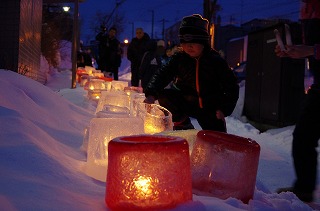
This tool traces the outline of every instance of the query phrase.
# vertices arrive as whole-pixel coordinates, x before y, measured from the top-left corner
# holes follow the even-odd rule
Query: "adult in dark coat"
[[[139,77],[141,80],[141,85],[144,91],[150,79],[156,71],[157,70],[161,67],[164,62],[165,48],[165,43],[162,39],[157,42],[154,40],[150,40],[149,46],[149,50],[144,54],[139,70]]]
[[[148,34],[144,32],[142,28],[137,28],[136,31],[136,37],[132,39],[132,40],[129,45],[127,51],[127,56],[128,60],[131,62],[131,86],[139,86],[139,68],[144,54],[147,50],[148,43],[150,39],[150,38]]]
[[[103,35],[97,36],[97,40],[101,41],[100,42],[102,52],[100,53],[101,57],[99,59],[99,69],[104,72],[109,72],[113,74],[113,76],[114,80],[118,80],[118,76],[119,68],[121,64],[121,58],[122,52],[120,44],[120,42],[115,36],[117,31],[115,27],[111,27],[107,35]]]
[[[116,28],[112,27],[109,30],[109,31],[106,43],[106,67],[107,67],[106,70],[107,72],[111,72],[113,74],[113,78],[114,80],[118,80],[118,76],[119,68],[121,64],[122,50],[120,45],[120,41],[116,38],[116,32],[117,32]]]
[[[301,45],[286,46],[287,50],[285,51],[281,51],[278,45],[275,50],[277,55],[283,57],[287,56],[293,58],[308,58],[310,71],[313,73],[313,83],[304,100],[299,116],[297,120],[293,134],[292,149],[292,153],[296,177],[293,187],[279,189],[278,192],[290,191],[296,194],[299,199],[306,202],[312,202],[314,199],[314,192],[317,186],[317,169],[318,153],[317,149],[320,136],[320,83],[320,0],[301,0],[300,17],[302,24],[304,43]]]
[[[106,62],[105,64],[106,56],[106,50],[107,28],[105,26],[101,26],[101,31],[96,35],[96,39],[98,42],[98,56],[97,61],[98,65],[98,69],[102,71],[102,72],[106,72]]]
[[[146,88],[145,92],[146,98],[145,103],[153,103],[158,100],[160,105],[168,109],[172,114],[175,130],[193,128],[189,117],[195,117],[203,130],[212,130],[226,132],[225,117],[231,114],[235,107],[239,96],[239,87],[235,76],[226,61],[221,57],[217,51],[211,49],[209,42],[208,21],[199,15],[193,15],[183,18],[179,31],[179,37],[183,51],[179,52],[172,56],[171,60],[154,74]],[[173,82],[170,89],[164,89],[173,79]]]

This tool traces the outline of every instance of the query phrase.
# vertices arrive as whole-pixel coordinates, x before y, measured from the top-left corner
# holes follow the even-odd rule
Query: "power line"
[[[253,18],[258,16],[269,17],[275,16],[280,17],[287,17],[291,18],[295,16],[298,17],[299,9],[299,0],[293,0],[278,2],[280,1],[273,2],[269,0],[270,1],[261,2],[260,1],[258,5],[258,2],[252,3],[251,4],[246,1],[241,1],[240,9],[235,12],[226,13],[222,12],[217,13],[221,16],[222,20],[228,20],[231,16],[234,20],[236,18],[240,20],[241,24],[245,18],[247,21]],[[289,5],[290,7],[287,6]]]

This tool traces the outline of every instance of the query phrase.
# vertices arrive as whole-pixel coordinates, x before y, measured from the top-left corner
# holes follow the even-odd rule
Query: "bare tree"
[[[115,27],[117,30],[117,34],[118,36],[122,34],[120,33],[123,33],[125,24],[124,23],[124,17],[122,14],[118,14],[114,16],[110,16],[110,13],[106,13],[98,12],[91,18],[90,23],[90,28],[91,32],[95,35],[99,33],[101,30],[101,26],[103,26],[107,28],[108,29],[111,27]]]

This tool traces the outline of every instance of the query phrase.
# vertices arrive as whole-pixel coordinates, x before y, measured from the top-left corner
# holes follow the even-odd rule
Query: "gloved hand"
[[[217,120],[218,119],[220,119],[224,121],[225,117],[222,111],[221,110],[217,110],[216,113]]]

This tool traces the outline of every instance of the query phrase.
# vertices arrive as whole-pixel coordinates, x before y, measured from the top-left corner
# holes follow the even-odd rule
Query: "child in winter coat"
[[[235,76],[226,61],[220,56],[218,52],[212,49],[209,44],[209,39],[208,20],[201,17],[202,16],[197,14],[190,16],[184,17],[180,25],[179,34],[180,41],[183,51],[173,55],[169,62],[157,71],[150,80],[145,90],[146,99],[145,103],[154,103],[157,99],[159,104],[169,110],[173,114],[174,129],[177,130],[194,128],[189,117],[195,117],[203,130],[213,130],[226,132],[225,117],[231,114],[234,109],[238,99],[239,93],[239,87]],[[172,87],[164,89],[173,79]]]

